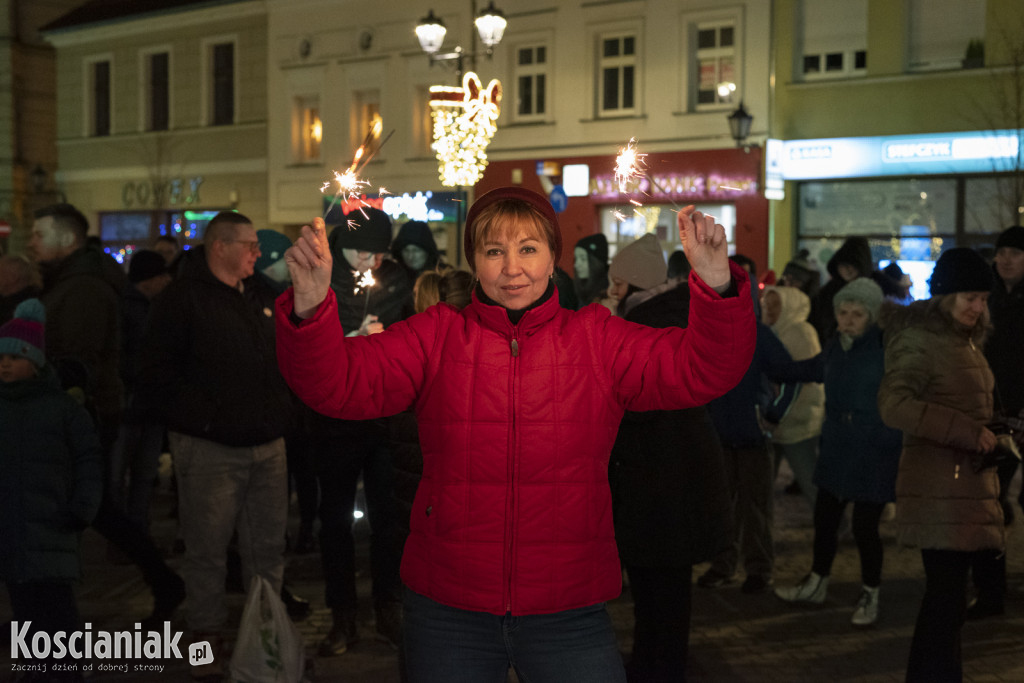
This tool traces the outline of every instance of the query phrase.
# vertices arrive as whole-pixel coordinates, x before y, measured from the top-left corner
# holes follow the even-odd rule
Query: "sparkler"
[[[394,129],[381,141],[380,137],[382,129],[382,119],[377,117],[363,141],[354,154],[353,159],[349,167],[343,172],[334,171],[333,179],[325,182],[319,190],[324,194],[332,183],[337,183],[338,188],[323,217],[326,221],[327,216],[343,195],[350,200],[357,200],[363,189],[370,186],[369,181],[364,180],[360,177],[359,173],[394,133]],[[385,192],[383,187],[380,192]]]
[[[653,186],[668,197],[668,194],[662,186],[650,175],[646,171],[646,161],[647,154],[639,153],[636,148],[636,139],[631,137],[626,146],[620,150],[616,160],[614,178],[620,193],[628,194],[628,184],[632,181],[646,177]],[[634,212],[639,214],[639,208],[642,207],[642,203],[634,199],[629,200],[635,207]],[[667,197],[677,213],[680,209],[679,205],[672,198]],[[614,212],[615,217],[621,220],[625,220],[621,213]]]
[[[362,318],[365,321],[368,311],[368,307],[370,292],[370,288],[375,285],[375,279],[373,278],[371,270],[368,268],[365,272],[361,273],[361,277],[357,281],[355,285],[354,294],[358,294],[361,288],[365,291],[365,295],[364,310]]]

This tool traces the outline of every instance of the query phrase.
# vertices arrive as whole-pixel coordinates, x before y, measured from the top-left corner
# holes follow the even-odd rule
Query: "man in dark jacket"
[[[371,558],[372,592],[378,633],[395,645],[400,641],[401,615],[401,585],[399,570],[404,536],[396,502],[392,495],[393,485],[388,420],[343,421],[316,415],[312,419],[314,461],[321,485],[320,540],[327,606],[332,610],[332,627],[318,648],[321,656],[341,655],[360,637],[355,623],[356,603],[354,540],[352,533],[353,513],[358,482],[361,476],[371,530]],[[391,238],[391,222],[386,213],[374,208],[366,208],[347,214],[348,223],[336,226],[327,239],[333,256],[332,288],[335,292],[341,325],[347,336],[374,334],[413,314],[412,281],[399,263],[386,258]]]
[[[854,236],[846,239],[842,245],[828,261],[827,269],[831,278],[820,290],[812,303],[814,318],[809,320],[816,328],[822,348],[836,332],[836,320],[832,301],[835,294],[849,282],[859,277],[871,278],[881,287],[885,296],[900,296],[900,291],[898,285],[875,268],[870,246],[866,237]]]
[[[75,374],[82,382],[81,386],[93,411],[104,456],[108,458],[118,431],[121,416],[122,384],[119,373],[119,293],[111,283],[105,262],[108,257],[100,251],[86,246],[88,223],[84,216],[71,204],[56,204],[37,210],[27,252],[39,264],[43,277],[42,301],[46,309],[47,320],[46,353],[66,385]],[[164,562],[162,555],[146,532],[133,524],[106,494],[92,525],[100,534],[138,566],[154,595],[154,611],[146,621],[148,626],[157,626],[170,617],[183,598],[182,580]]]
[[[997,239],[994,263],[995,283],[988,302],[992,326],[992,331],[985,344],[985,355],[995,379],[995,408],[997,413],[1012,421],[1019,438],[1024,410],[1024,366],[1021,362],[1021,351],[1024,347],[1024,226],[1012,226],[1003,231]],[[976,619],[1004,613],[1005,606],[1006,580],[1006,553],[997,555],[978,557],[972,562],[972,576],[978,592],[977,599],[967,610],[967,619]],[[1012,504],[1007,500],[1009,487],[1019,464],[1016,460],[1006,460],[999,466],[1000,498],[1006,524],[1012,523],[1014,516]],[[1018,500],[1024,508],[1024,490]]]
[[[202,247],[189,251],[174,282],[154,302],[139,369],[137,393],[155,408],[167,426],[178,481],[180,529],[186,548],[185,566],[187,620],[198,641],[210,640],[216,658],[212,663],[193,667],[193,677],[223,674],[218,633],[226,625],[227,611],[224,600],[228,545],[236,528],[245,579],[262,575],[279,592],[282,588],[287,507],[287,469],[283,436],[289,427],[292,411],[290,395],[276,364],[273,312],[277,291],[263,275],[253,273],[260,247],[252,221],[239,213],[221,212],[208,223]]]
[[[776,371],[790,363],[792,359],[786,348],[768,326],[758,321],[755,352],[750,366],[738,385],[723,396],[710,402],[707,407],[721,441],[726,465],[726,475],[736,523],[732,544],[714,558],[710,567],[696,582],[703,588],[717,588],[732,581],[742,555],[746,577],[740,590],[746,593],[760,593],[772,584],[774,553],[772,537],[774,465],[771,445],[761,422],[778,423],[797,394],[799,384],[782,384],[777,397],[771,399],[766,390]],[[760,312],[755,299],[755,311],[759,320]]]

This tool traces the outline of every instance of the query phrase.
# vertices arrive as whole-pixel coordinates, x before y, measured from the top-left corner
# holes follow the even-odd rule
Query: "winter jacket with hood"
[[[819,453],[813,482],[843,500],[885,503],[895,500],[895,484],[901,449],[901,433],[883,424],[878,407],[878,391],[884,372],[884,350],[881,329],[872,324],[862,335],[853,340],[849,349],[844,349],[839,337],[830,340],[821,354],[793,365],[786,373],[793,380],[824,383],[825,397],[825,418],[822,427]]]
[[[74,252],[61,261],[43,266],[43,293],[41,299],[47,312],[46,353],[48,361],[58,367],[66,360],[74,360],[83,365],[89,372],[88,392],[97,413],[103,422],[113,424],[119,419],[123,395],[119,364],[120,340],[119,290],[108,279],[105,262],[109,257],[96,249],[85,247]]]
[[[436,268],[440,259],[440,253],[429,225],[425,222],[413,220],[407,222],[400,228],[391,245],[390,252],[395,261],[404,267],[411,282],[415,282],[416,277],[422,272],[432,270]],[[415,271],[406,264],[402,255],[402,250],[409,245],[414,245],[423,249],[427,254],[427,261],[423,268]]]
[[[260,272],[242,280],[244,292],[217,279],[210,270],[202,246],[187,252],[176,278],[153,302],[141,355],[136,390],[140,410],[158,417],[172,430],[228,446],[255,446],[283,437],[292,422],[291,396],[275,364],[274,301],[279,289]]]
[[[1003,514],[998,500],[999,484],[995,467],[975,472],[971,464],[981,455],[975,450],[982,428],[991,420],[993,409],[993,377],[982,351],[984,328],[963,329],[942,306],[942,296],[904,306],[885,306],[880,322],[886,333],[885,372],[878,397],[881,416],[887,425],[903,431],[903,449],[896,486],[898,527],[901,542],[911,547],[963,551],[1004,547]]]
[[[616,536],[620,558],[626,567],[666,567],[683,568],[711,559],[731,543],[733,536],[733,512],[728,493],[723,455],[719,439],[705,406],[678,410],[627,411],[621,422],[612,452],[609,472]],[[655,295],[626,312],[626,320],[656,328],[686,327],[689,308],[689,289],[686,281],[673,280],[657,288]]]
[[[311,318],[295,325],[291,290],[278,299],[278,360],[287,381],[301,398],[323,414],[362,420],[397,413],[412,404],[417,413],[424,466],[402,561],[402,579],[411,590],[452,607],[495,614],[545,614],[591,605],[614,598],[621,591],[621,574],[614,534],[608,478],[609,455],[624,410],[679,409],[702,404],[732,387],[748,366],[755,342],[749,280],[739,268],[732,268],[740,296],[723,298],[692,277],[690,328],[653,329],[614,318],[596,304],[574,313],[560,307],[554,296],[527,310],[514,326],[505,308],[484,303],[478,296],[462,312],[442,303],[372,336],[345,338],[339,330],[332,293]]]
[[[73,398],[61,390],[54,371],[47,365],[36,378],[0,384],[0,540],[0,579],[7,581],[77,580],[80,574],[79,557],[79,532],[91,522],[98,510],[102,493],[102,469],[100,445],[90,416]]]
[[[780,297],[781,309],[778,318],[770,327],[789,352],[794,361],[800,361],[819,355],[821,348],[814,327],[806,321],[811,309],[810,297],[795,287],[771,286],[764,289],[764,295],[773,292]],[[772,442],[782,444],[794,444],[820,435],[825,412],[825,395],[823,385],[817,382],[809,382],[802,385],[796,399],[792,402],[786,415],[772,432]]]

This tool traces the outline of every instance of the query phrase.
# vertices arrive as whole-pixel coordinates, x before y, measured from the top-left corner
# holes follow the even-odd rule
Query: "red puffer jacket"
[[[475,301],[460,312],[442,303],[370,337],[344,338],[331,294],[314,316],[297,326],[290,320],[293,304],[291,289],[277,301],[277,351],[280,368],[289,385],[311,407],[334,418],[365,419],[395,414],[413,404],[418,418],[425,471],[415,499],[401,570],[403,581],[415,592],[452,607],[498,614],[543,614],[581,607],[612,599],[620,593],[621,577],[614,536],[608,478],[608,460],[624,410],[676,409],[703,404],[733,388],[747,369],[756,342],[749,281],[739,269],[733,269],[740,295],[723,299],[691,275],[692,300],[689,329],[654,329],[611,317],[605,308],[594,304],[576,313],[559,307],[556,295],[527,313],[513,327],[504,308]]]

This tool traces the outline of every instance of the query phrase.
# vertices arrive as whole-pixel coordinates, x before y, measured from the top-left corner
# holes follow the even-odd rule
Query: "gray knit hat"
[[[652,233],[647,233],[635,241],[620,249],[612,259],[608,272],[610,277],[616,277],[642,290],[648,290],[667,281],[667,268],[664,254],[656,236]]]
[[[884,296],[881,287],[870,278],[861,277],[851,281],[836,293],[833,298],[834,311],[838,311],[840,304],[847,300],[862,304],[866,309],[872,322],[877,321],[879,312]]]

